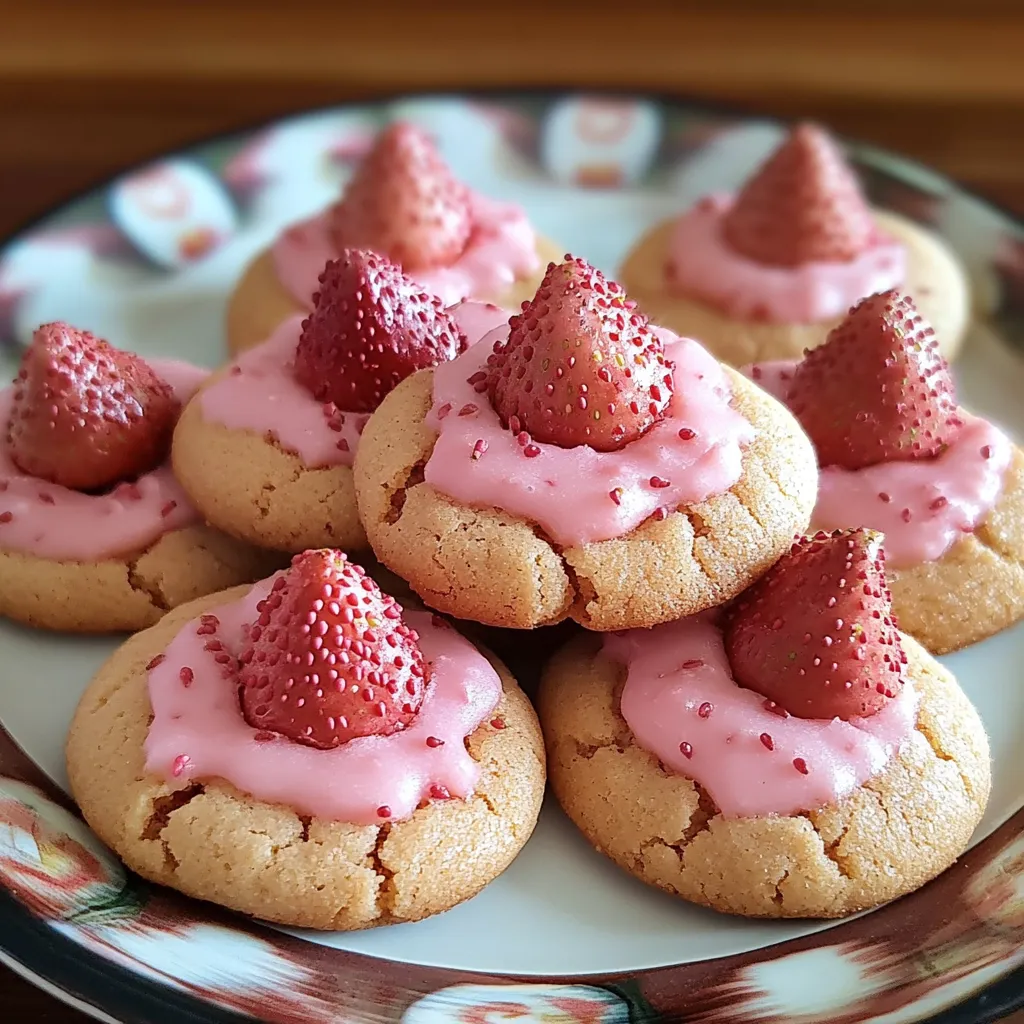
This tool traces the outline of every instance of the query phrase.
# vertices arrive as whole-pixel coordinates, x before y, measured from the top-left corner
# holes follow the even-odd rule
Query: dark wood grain
[[[403,90],[532,86],[643,88],[727,102],[761,112],[819,119],[840,132],[904,152],[951,174],[994,200],[1024,215],[1024,9],[1018,0],[849,0],[830,4],[720,0],[714,5],[631,3],[623,10],[582,14],[583,5],[545,5],[542,18],[531,4],[363,5],[248,2],[134,3],[35,0],[34,4],[6,5],[0,35],[0,236],[120,168],[190,141],[308,107]],[[87,1020],[0,967],[0,1020],[82,1024]]]

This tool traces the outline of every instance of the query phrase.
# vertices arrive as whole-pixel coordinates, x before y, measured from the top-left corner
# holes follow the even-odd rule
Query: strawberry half
[[[75,490],[96,491],[146,472],[165,460],[180,407],[170,386],[139,356],[114,348],[105,341],[60,321],[38,327],[14,381],[12,404],[5,437],[12,460],[25,473]]]
[[[780,708],[798,718],[831,719],[873,715],[901,692],[906,658],[891,612],[891,599],[886,580],[881,535],[863,528],[799,538],[769,572],[737,599],[727,616],[724,639],[734,678],[739,685],[762,694]]]
[[[350,250],[327,264],[319,279],[321,289],[314,297],[314,311],[303,323],[293,368],[297,379],[320,401],[332,402],[341,410],[356,412],[372,412],[395,386],[415,371],[452,359],[466,348],[466,339],[439,299],[423,291],[386,258],[370,252]]]
[[[528,432],[534,440],[567,448],[583,445],[602,451],[616,450],[637,439],[663,417],[673,394],[673,364],[665,358],[662,341],[615,281],[609,281],[586,261],[567,256],[562,264],[550,264],[534,299],[523,304],[521,313],[511,318],[508,338],[496,345],[488,361],[487,382],[493,406],[513,433]]]
[[[344,196],[331,212],[331,229],[337,248],[363,248],[383,253],[409,271],[453,264],[465,249],[473,229],[467,188],[455,179],[428,135],[411,124],[400,122],[390,125],[380,135],[348,185]]]
[[[876,236],[873,220],[854,176],[837,147],[822,129],[807,124],[796,127],[784,143],[741,189],[723,222],[724,239],[738,253],[761,264],[792,267],[811,262],[847,262],[863,252]]]
[[[298,743],[327,750],[357,737],[392,734],[411,724],[424,699],[426,669],[415,632],[403,623],[401,607],[340,551],[325,549],[305,552],[294,557],[289,571],[277,578],[270,593],[258,604],[259,618],[249,626],[249,643],[240,657],[240,699],[245,718],[252,727],[282,735]]]
[[[820,465],[858,469],[881,462],[934,456],[954,441],[962,425],[957,406],[954,383],[931,326],[919,314],[912,300],[894,290],[868,297],[852,309],[844,321],[831,332],[824,344],[807,352],[795,370],[786,401],[816,447]]]

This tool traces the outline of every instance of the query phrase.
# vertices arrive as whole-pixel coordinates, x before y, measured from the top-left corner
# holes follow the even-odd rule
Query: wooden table
[[[292,2],[119,3],[108,0],[38,0],[5,9],[0,30],[0,236],[75,191],[128,164],[201,137],[307,107],[400,90],[519,86],[644,88],[724,101],[760,112],[819,119],[842,132],[912,154],[1024,215],[1024,9],[1018,0],[836,0],[832,3],[719,0],[713,5],[629,2],[619,11],[583,13],[585,5],[478,4],[332,5],[326,10]],[[86,1020],[0,970],[0,1003],[8,1020],[80,1024]]]

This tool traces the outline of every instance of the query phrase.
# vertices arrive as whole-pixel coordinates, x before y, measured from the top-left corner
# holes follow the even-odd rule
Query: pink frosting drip
[[[670,769],[702,785],[725,817],[760,817],[814,810],[832,804],[881,771],[911,734],[916,722],[917,699],[910,682],[881,712],[868,718],[817,720],[781,716],[765,709],[765,697],[734,683],[720,629],[715,625],[712,612],[647,629],[606,636],[602,650],[608,657],[627,666],[627,679],[621,695],[621,713],[639,743]],[[794,766],[802,758],[807,774]]]
[[[840,316],[863,297],[895,287],[906,278],[906,253],[904,245],[881,234],[870,248],[850,262],[814,262],[791,268],[759,264],[733,251],[724,240],[721,221],[732,205],[732,196],[714,194],[699,202],[676,220],[670,239],[665,281],[670,290],[706,301],[734,319],[782,323],[814,323]]]
[[[10,521],[0,521],[0,549],[21,552],[46,559],[87,562],[113,558],[146,548],[164,534],[197,523],[201,519],[166,464],[141,476],[133,485],[122,484],[103,494],[84,494],[23,473],[11,459],[4,443],[0,440],[0,516],[10,512]],[[208,372],[177,360],[149,360],[149,364],[171,385],[180,402],[187,402]],[[13,400],[13,388],[0,390],[0,424],[6,424]]]
[[[698,344],[659,328],[667,356],[675,362],[675,392],[664,420],[619,452],[600,452],[584,445],[568,449],[539,443],[540,455],[528,459],[513,433],[503,427],[486,394],[477,393],[467,379],[484,367],[495,343],[507,335],[507,326],[494,330],[455,361],[434,369],[433,405],[426,424],[439,433],[425,471],[425,480],[444,494],[471,506],[495,507],[539,524],[558,545],[572,546],[623,536],[659,510],[691,505],[728,490],[741,477],[743,447],[754,438],[753,427],[730,406],[731,391],[723,367]],[[487,445],[483,455],[473,458],[482,440]],[[693,438],[680,438],[680,429],[693,430]],[[664,486],[651,486],[654,478],[669,482]],[[618,489],[618,502],[610,494]]]
[[[229,428],[272,436],[282,448],[298,455],[304,466],[311,469],[339,465],[351,466],[361,433],[370,414],[344,412],[332,418],[325,414],[325,408],[293,375],[294,358],[304,316],[297,315],[282,322],[267,340],[241,354],[226,373],[199,393],[203,419]]]
[[[241,714],[236,684],[225,679],[205,644],[212,637],[197,634],[198,618],[185,625],[165,649],[163,661],[148,673],[148,689],[154,717],[145,742],[146,770],[182,787],[195,779],[221,778],[259,800],[282,804],[302,813],[357,824],[380,823],[378,808],[388,807],[390,821],[408,818],[438,784],[460,799],[470,796],[479,776],[479,767],[467,752],[464,741],[496,707],[501,697],[501,681],[489,663],[467,640],[446,625],[435,625],[430,613],[405,612],[406,622],[419,632],[422,653],[432,669],[432,682],[414,723],[405,730],[386,737],[360,737],[332,750],[317,750],[280,737],[261,741]],[[255,585],[244,598],[213,610],[220,622],[216,637],[236,656],[244,645],[243,626],[257,617],[256,606],[271,588],[274,577]],[[184,687],[179,672],[186,666],[193,671],[192,683]],[[443,744],[427,746],[427,737],[441,739]]]
[[[412,276],[426,291],[439,297],[447,306],[469,297],[497,296],[511,287],[515,281],[535,272],[539,266],[535,233],[523,210],[517,205],[497,202],[470,191],[472,233],[467,248],[453,265],[419,270]],[[272,254],[278,279],[297,302],[309,309],[325,264],[339,254],[329,230],[329,210],[297,224],[283,231],[273,243]]]
[[[965,425],[954,443],[941,454],[928,459],[892,461],[857,470],[831,466],[820,470],[818,498],[812,519],[812,528],[826,530],[863,526],[883,532],[887,564],[898,569],[940,559],[962,534],[972,532],[998,502],[1013,452],[1012,442],[992,423],[959,410]],[[744,368],[743,372],[776,397],[786,401],[795,361],[775,361]]]

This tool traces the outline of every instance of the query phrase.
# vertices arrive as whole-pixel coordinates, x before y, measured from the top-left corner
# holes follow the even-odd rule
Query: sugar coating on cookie
[[[543,749],[533,709],[502,665],[479,654],[449,626],[412,612],[423,646],[428,684],[412,721],[400,732],[349,739],[323,750],[246,722],[238,694],[238,667],[259,666],[245,646],[259,646],[258,635],[240,621],[274,608],[274,579],[253,591],[239,588],[178,611],[122,647],[96,676],[76,713],[68,743],[68,769],[74,794],[92,827],[133,868],[149,878],[261,918],[297,926],[342,930],[420,919],[471,897],[509,864],[533,830],[544,786]],[[296,721],[327,722],[302,716],[308,706],[292,708]]]
[[[1013,528],[1020,505],[1020,451],[997,426],[958,407],[949,370],[928,351],[934,336],[912,301],[893,292],[861,302],[814,354],[815,366],[788,359],[750,365],[741,372],[806,418],[822,464],[812,528],[828,530],[859,524],[883,532],[897,616],[903,628],[939,655],[963,647],[1011,625],[1024,614],[1024,541]],[[920,378],[926,382],[920,394],[899,392]],[[899,404],[889,413],[881,403],[884,395],[895,396]],[[866,446],[850,439],[881,430]],[[889,373],[894,379],[881,389],[876,375]],[[899,449],[901,431],[911,441],[905,453]],[[847,366],[846,347],[857,367]],[[944,416],[950,423],[936,435]],[[878,345],[878,370],[872,363]],[[924,442],[928,451],[914,451]],[[993,532],[989,522],[1002,524]]]
[[[676,747],[676,760],[697,763],[704,742],[712,742],[715,752],[702,769],[731,813],[724,813],[707,787],[659,760],[636,735],[623,716],[627,667],[600,640],[584,636],[570,643],[547,667],[537,703],[548,747],[551,785],[564,809],[595,847],[638,878],[686,899],[724,912],[759,917],[838,917],[878,905],[919,887],[951,864],[966,847],[986,804],[990,783],[987,739],[978,715],[950,674],[909,637],[903,637],[910,683],[895,719],[862,736],[852,724],[797,723],[753,706],[759,702],[734,686],[741,711],[730,730],[717,715],[730,714],[725,704],[706,710],[718,691],[695,688],[691,702],[679,691],[673,698],[686,704],[676,728],[688,730]],[[687,662],[713,660],[717,645],[695,630],[667,672],[695,675],[714,671],[681,667]],[[906,709],[912,711],[909,729],[899,743]],[[755,757],[764,762],[764,771],[750,769]],[[777,799],[782,812],[763,813]],[[649,710],[642,725],[657,726]],[[820,802],[832,790],[838,799]]]
[[[259,342],[283,316],[312,309],[319,274],[325,263],[347,248],[368,248],[396,260],[427,292],[439,296],[447,306],[468,298],[514,308],[534,291],[548,259],[558,256],[549,242],[537,235],[520,206],[491,200],[454,179],[428,135],[408,123],[398,122],[384,129],[337,203],[282,232],[248,269],[229,303],[228,342],[233,353]]]
[[[13,427],[0,442],[0,562],[4,569],[0,597],[0,613],[37,627],[96,632],[143,628],[158,619],[167,609],[210,592],[257,578],[276,566],[277,561],[206,526],[166,462],[108,486],[77,490],[52,479],[64,469],[58,466],[44,479],[18,466]],[[75,474],[86,472],[114,448],[108,436],[96,443],[93,455],[88,451],[90,430],[129,430],[145,420],[137,398],[127,393],[135,366],[158,375],[177,404],[188,400],[207,374],[202,369],[174,360],[153,360],[151,365],[67,325],[48,325],[40,330],[25,360],[42,358],[38,345],[58,345],[52,354],[67,373],[63,391],[39,398],[47,407],[46,415],[67,416],[90,426],[78,427],[64,439],[53,441],[56,456],[69,461]],[[25,422],[25,403],[33,400],[26,390],[34,386],[30,370],[23,370],[14,387],[0,391],[0,423]],[[79,386],[76,375],[88,368],[94,349],[102,360],[113,360],[128,369],[108,368]],[[118,373],[128,374],[127,384],[118,381]],[[130,456],[130,445],[118,459]]]
[[[799,125],[737,195],[709,195],[677,217],[654,228],[633,248],[622,269],[622,278],[646,312],[673,329],[700,339],[719,357],[735,366],[750,361],[792,357],[819,343],[848,308],[867,295],[900,286],[919,295],[924,310],[940,330],[947,357],[955,355],[967,324],[968,302],[966,276],[948,249],[928,232],[895,215],[871,212],[840,152],[825,133],[811,125]]]
[[[494,331],[441,370],[408,379],[385,400],[364,431],[355,467],[357,494],[366,531],[375,552],[433,607],[494,625],[530,627],[570,617],[601,631],[653,624],[711,606],[735,594],[778,556],[804,524],[817,479],[804,436],[775,403],[714,362],[698,345],[657,329],[630,311],[618,287],[581,262],[569,260],[547,272],[574,302],[582,294],[586,316],[599,316],[607,293],[613,322],[619,314],[637,336],[621,354],[616,349],[626,330],[611,323],[609,348],[576,349],[566,340],[567,354],[534,353],[538,341],[526,341],[527,359],[556,383],[543,383],[512,370],[518,411],[506,418],[496,404],[487,379],[517,320]],[[606,450],[587,443],[566,445],[540,435],[550,415],[551,429],[562,430],[571,413],[581,438],[592,423]],[[639,380],[638,343],[667,365],[636,399],[620,397]],[[623,422],[617,400],[631,425],[650,403],[658,412],[637,429]],[[550,396],[537,407],[538,428],[526,422],[533,395]],[[532,309],[558,311],[542,286]],[[572,396],[558,395],[571,375]],[[615,385],[614,373],[623,373],[628,385]],[[558,340],[564,327],[553,328],[548,337]],[[602,384],[616,397],[601,397]]]

